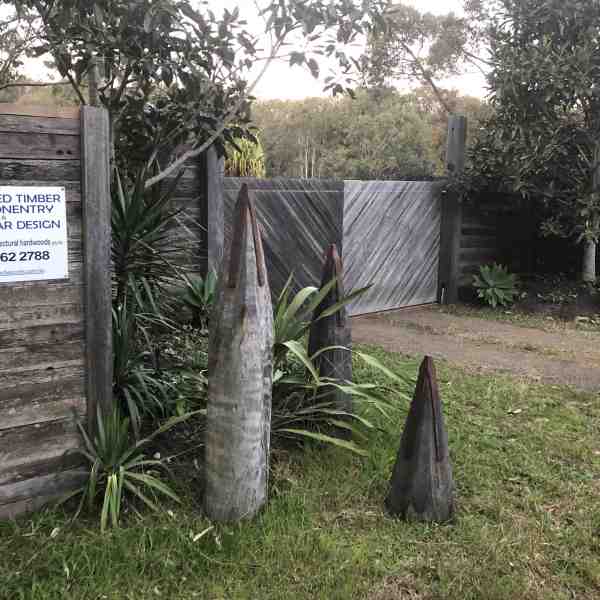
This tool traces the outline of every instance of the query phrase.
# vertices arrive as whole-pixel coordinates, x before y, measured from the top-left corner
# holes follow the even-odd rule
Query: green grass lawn
[[[199,498],[188,488],[183,506],[169,506],[170,512],[129,517],[120,529],[101,535],[96,522],[82,520],[69,525],[64,513],[47,511],[32,518],[0,525],[0,598],[112,599],[336,599],[369,598],[373,600],[467,599],[596,599],[600,597],[600,404],[597,397],[554,386],[533,385],[501,377],[469,375],[443,364],[438,367],[457,488],[458,515],[455,523],[441,526],[405,523],[388,518],[382,506],[406,411],[405,404],[393,422],[367,440],[372,454],[366,460],[331,448],[311,447],[302,452],[279,453],[273,469],[270,504],[257,520],[235,526],[220,526],[200,536],[210,524],[202,517]],[[417,362],[372,348],[368,349],[391,368],[417,367]],[[376,379],[375,373],[365,366],[357,371],[358,379]]]

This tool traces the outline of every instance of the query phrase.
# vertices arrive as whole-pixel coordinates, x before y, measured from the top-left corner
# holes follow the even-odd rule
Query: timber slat
[[[24,105],[9,103],[0,103],[0,114],[7,115],[13,115],[25,117],[31,116],[36,117],[61,118],[78,120],[80,113],[80,107],[58,107],[36,106]]]
[[[58,161],[78,159],[80,155],[80,137],[72,135],[36,134],[28,133],[5,132],[1,134],[2,140],[0,147],[0,158],[22,159],[52,159]]]
[[[31,116],[26,117],[13,115],[8,115],[0,113],[0,133],[16,132],[26,134],[46,134],[80,136],[80,129],[79,122],[73,119]]]
[[[34,160],[30,159],[16,160],[12,158],[0,158],[0,180],[14,180],[24,182],[20,185],[28,185],[30,181],[45,181],[46,185],[64,185],[68,182],[80,182],[81,163],[79,159],[50,160],[46,159]]]
[[[70,417],[66,419],[0,431],[0,482],[0,486],[17,481],[27,479],[44,472],[48,473],[47,466],[49,462],[63,460],[66,451],[80,446],[81,438],[74,418]]]
[[[11,484],[0,488],[0,517],[3,511],[8,512],[11,504],[26,501],[33,496],[41,495],[47,500],[61,495],[67,490],[76,487],[82,483],[85,479],[85,472],[78,469],[74,469],[66,471],[42,476]],[[15,515],[4,515],[10,517]]]
[[[85,389],[83,375],[78,377],[58,380],[51,383],[33,384],[28,382],[23,384],[0,390],[0,430],[4,430],[58,420],[68,414],[77,414],[83,417],[86,413],[85,398]]]
[[[84,359],[84,340],[75,341],[58,344],[53,343],[35,344],[30,344],[8,349],[0,349],[0,374],[10,371],[17,372],[24,372],[36,367],[40,369],[53,369],[63,366],[83,364]]]

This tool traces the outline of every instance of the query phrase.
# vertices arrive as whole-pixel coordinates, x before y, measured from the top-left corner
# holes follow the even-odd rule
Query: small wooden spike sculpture
[[[343,346],[349,350],[336,349],[328,350],[319,355],[315,360],[315,365],[321,377],[326,377],[346,381],[352,381],[352,358],[350,350],[352,342],[351,337],[351,328],[345,306],[333,315],[317,321],[318,316],[324,311],[340,301],[344,297],[343,282],[343,266],[335,244],[331,244],[326,252],[321,285],[329,284],[335,277],[336,283],[315,311],[309,335],[308,353],[312,356],[321,349],[333,346]],[[331,395],[331,400],[339,410],[348,411],[352,409],[352,400],[350,396],[340,390],[332,388]]]
[[[391,514],[410,520],[433,522],[445,522],[452,518],[454,511],[454,494],[452,472],[448,450],[448,444],[437,383],[434,364],[432,358],[426,357],[421,365],[414,396],[406,422],[391,480],[390,492],[386,500],[386,505]]]
[[[229,253],[229,266],[222,271],[214,314],[209,347],[209,380],[206,439],[206,483],[205,510],[211,520],[223,522],[236,521],[254,516],[267,500],[271,410],[272,374],[273,315],[262,244],[254,207],[248,193],[248,188],[245,184],[240,192],[234,215],[234,232]]]

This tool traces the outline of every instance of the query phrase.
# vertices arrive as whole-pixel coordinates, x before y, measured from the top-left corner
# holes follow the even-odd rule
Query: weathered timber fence
[[[66,457],[65,452],[80,445],[75,419],[93,419],[97,406],[112,401],[109,154],[108,116],[103,109],[88,107],[52,111],[0,104],[0,186],[57,186],[65,189],[68,242],[68,278],[60,280],[9,282],[0,278],[0,518],[10,517],[36,508],[71,488],[81,480],[74,457]],[[0,271],[6,271],[7,262],[2,262]]]
[[[319,286],[325,251],[333,243],[341,250],[343,241],[344,182],[332,180],[280,179],[264,180],[247,178],[224,178],[224,240],[230,240],[233,208],[242,185],[247,184],[255,199],[258,219],[263,232],[264,251],[272,294],[278,295],[293,271],[296,287]]]
[[[345,285],[348,290],[357,290],[373,283],[372,288],[351,303],[348,309],[351,315],[370,313],[436,302],[440,251],[440,230],[441,208],[440,200],[441,182],[375,181],[370,182],[346,181],[345,187],[344,232],[344,253]]]

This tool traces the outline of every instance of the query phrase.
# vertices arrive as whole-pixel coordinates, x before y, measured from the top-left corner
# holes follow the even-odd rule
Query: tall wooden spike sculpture
[[[352,381],[352,359],[350,349],[352,344],[350,323],[345,306],[332,316],[316,320],[324,311],[340,301],[344,297],[343,280],[343,266],[335,244],[331,244],[326,252],[322,275],[322,286],[329,284],[335,277],[336,283],[321,303],[315,310],[309,336],[308,352],[311,357],[320,350],[332,346],[343,346],[349,350],[336,349],[328,350],[320,354],[315,360],[315,365],[321,377],[327,377],[347,381]],[[352,400],[350,396],[340,390],[332,388],[330,394],[330,399],[338,409],[347,411],[352,409]]]
[[[421,365],[414,396],[406,422],[391,481],[390,491],[386,501],[387,507],[391,514],[410,520],[434,522],[445,522],[452,518],[454,511],[454,497],[452,470],[449,457],[447,435],[445,429],[434,364],[430,357],[426,357]]]
[[[249,197],[248,189],[245,184],[240,192],[234,215],[234,232],[229,253],[229,265],[222,270],[209,343],[209,380],[206,443],[206,484],[205,509],[208,517],[215,521],[236,521],[254,516],[266,501],[267,495],[271,411],[273,320],[271,300],[261,238],[253,204]]]

